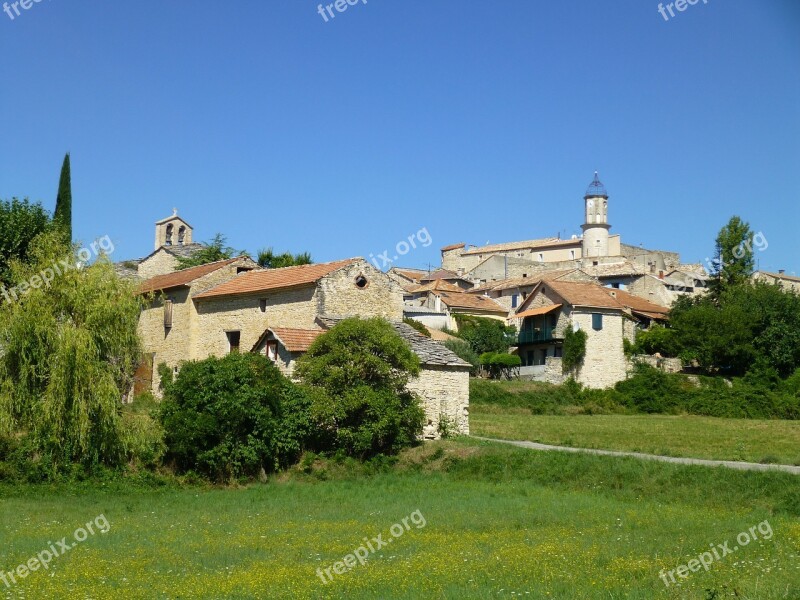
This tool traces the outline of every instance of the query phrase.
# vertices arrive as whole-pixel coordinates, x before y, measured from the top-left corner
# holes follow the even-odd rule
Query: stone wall
[[[604,309],[593,309],[589,312],[584,309],[572,311],[572,322],[575,329],[579,328],[587,333],[586,353],[583,364],[577,372],[576,381],[590,388],[609,388],[619,381],[626,379],[628,368],[627,360],[623,350],[624,321],[628,319],[621,312]],[[603,315],[603,328],[597,331],[592,328],[592,316],[595,312]]]
[[[420,396],[426,417],[426,424],[423,429],[423,436],[427,439],[438,439],[439,435],[438,429],[440,420],[444,415],[453,426],[458,434],[469,435],[469,367],[437,367],[430,365],[423,365],[419,376],[411,380],[408,385],[408,389]]]
[[[322,278],[319,283],[317,295],[319,315],[344,316],[358,315],[364,317],[381,317],[392,320],[401,320],[403,316],[403,290],[397,282],[365,261],[359,260]],[[367,283],[363,288],[356,285],[356,279],[360,276],[366,277]]]
[[[151,256],[139,263],[137,270],[139,277],[143,279],[148,279],[160,275],[167,274],[173,272],[177,269],[178,263],[177,258],[162,248]]]
[[[630,369],[637,363],[643,363],[655,368],[659,369],[667,373],[678,373],[682,371],[683,367],[682,361],[678,358],[663,358],[652,355],[633,355],[630,360]]]

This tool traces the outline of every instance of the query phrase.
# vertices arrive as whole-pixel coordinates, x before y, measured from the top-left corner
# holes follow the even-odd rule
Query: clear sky
[[[580,233],[584,192],[596,169],[609,190],[609,220],[626,243],[679,252],[687,263],[712,256],[714,235],[733,213],[742,216],[770,245],[756,256],[762,269],[800,273],[800,1],[789,0],[702,0],[665,21],[652,0],[482,0],[368,0],[324,20],[312,0],[28,1],[31,8],[0,15],[0,197],[27,196],[53,209],[63,153],[71,151],[75,236],[85,241],[108,234],[115,243],[115,260],[144,256],[153,250],[153,223],[177,207],[202,242],[222,231],[234,248],[310,251],[316,261],[395,253],[396,244],[424,228],[432,241],[400,258],[401,266],[438,265],[439,247],[456,242],[482,244]]]

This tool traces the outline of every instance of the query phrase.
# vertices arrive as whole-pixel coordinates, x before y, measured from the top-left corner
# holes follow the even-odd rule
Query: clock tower
[[[584,196],[585,206],[585,223],[581,226],[583,231],[582,254],[584,258],[608,256],[608,245],[609,231],[611,227],[608,223],[608,197],[605,188],[598,178],[598,174],[596,171],[594,178]]]

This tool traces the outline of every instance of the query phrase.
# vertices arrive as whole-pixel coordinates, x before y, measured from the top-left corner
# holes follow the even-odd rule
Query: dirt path
[[[725,467],[735,469],[753,471],[780,471],[800,476],[800,466],[796,466],[776,464],[766,464],[734,461],[673,457],[648,454],[636,452],[628,452],[558,446],[550,445],[527,441],[518,441],[479,437],[471,436],[475,439],[513,445],[524,448],[543,451],[556,451],[622,457],[631,457],[641,459],[688,465],[697,465],[713,467]]]

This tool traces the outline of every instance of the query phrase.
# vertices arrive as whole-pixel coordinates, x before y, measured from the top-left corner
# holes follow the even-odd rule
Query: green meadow
[[[11,570],[102,514],[111,526],[107,534],[97,533],[9,588],[0,583],[1,598],[550,598],[800,598],[800,478],[782,473],[755,473],[644,462],[631,459],[535,452],[467,439],[432,443],[404,452],[397,462],[363,465],[347,460],[305,459],[295,470],[265,483],[229,489],[192,485],[144,476],[120,482],[20,487],[0,486],[0,569]],[[737,535],[767,521],[772,536],[758,539],[667,588],[658,574],[689,562],[712,546],[736,540]],[[417,510],[424,518],[424,526],[411,525],[399,538],[325,584],[316,572],[341,561],[368,538],[391,538],[390,527]]]

